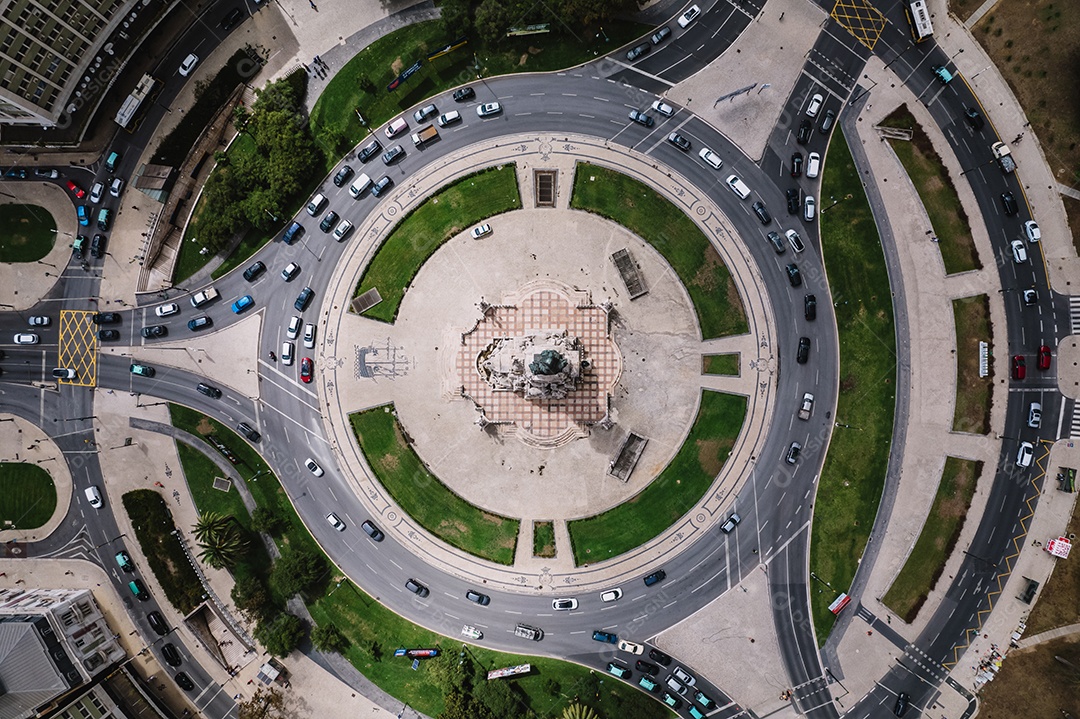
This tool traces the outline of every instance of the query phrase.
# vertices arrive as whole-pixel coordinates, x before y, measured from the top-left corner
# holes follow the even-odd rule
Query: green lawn
[[[884,603],[906,622],[912,622],[941,575],[963,527],[982,467],[982,462],[947,457],[934,502],[920,534],[903,567],[884,597]]]
[[[912,141],[890,140],[892,147],[901,161],[921,199],[936,236],[947,274],[976,270],[982,268],[971,232],[969,223],[952,181],[940,157],[928,137],[904,104],[883,121],[883,125],[913,130]],[[914,241],[930,241],[928,237],[908,238]]]
[[[537,557],[552,558],[556,556],[556,546],[554,528],[553,522],[547,521],[535,521],[533,525],[533,555]]]
[[[184,552],[177,535],[172,533],[176,528],[165,501],[158,492],[146,489],[127,492],[122,498],[124,507],[130,519],[143,554],[155,577],[165,593],[168,600],[181,614],[188,614],[201,602],[204,596],[202,584]]]
[[[687,215],[653,189],[619,172],[586,163],[579,163],[576,168],[571,206],[598,214],[624,226],[650,244],[665,257],[689,292],[705,339],[747,333],[749,329],[743,305],[730,275],[719,254],[700,230]]]
[[[740,358],[740,353],[726,353],[728,354],[706,355],[702,355],[702,370],[703,374],[734,376],[739,376],[740,372],[739,362]]]
[[[404,511],[428,531],[453,546],[487,560],[506,565],[513,563],[519,528],[519,520],[500,516],[481,509],[461,498],[433,476],[404,437],[390,404],[351,414],[350,422],[359,445],[379,481]]]
[[[0,467],[0,529],[35,529],[41,527],[51,518],[57,503],[57,493],[52,478],[46,470],[35,464],[20,462],[1,462]]]
[[[354,297],[374,287],[378,289],[383,301],[368,310],[363,315],[387,322],[393,322],[408,286],[426,260],[447,240],[483,219],[521,207],[514,163],[478,171],[442,189],[402,219],[379,247],[360,279]]]
[[[630,550],[656,537],[689,511],[701,499],[723,467],[745,420],[747,404],[746,397],[705,390],[695,421],[685,442],[668,465],[646,488],[629,500],[601,514],[569,522],[568,526],[576,565],[605,560]]]
[[[972,433],[985,434],[989,431],[993,376],[992,363],[989,375],[985,378],[979,377],[979,341],[987,341],[992,348],[993,335],[990,320],[989,300],[987,294],[952,300],[957,337],[956,344],[957,380],[953,430]]]
[[[51,214],[44,208],[36,205],[18,204],[2,204],[0,208],[0,263],[23,263],[34,262],[43,258],[51,252],[56,241],[57,224]],[[68,238],[70,244],[74,242],[73,238]]]
[[[575,38],[553,33],[508,40],[497,51],[474,38],[465,46],[431,62],[427,62],[395,91],[387,91],[387,86],[404,68],[456,39],[444,33],[440,20],[408,25],[380,38],[354,56],[333,78],[317,101],[311,114],[312,132],[329,158],[337,158],[368,136],[368,128],[361,125],[356,113],[360,111],[369,127],[376,128],[410,107],[432,96],[476,79],[475,57],[480,63],[479,71],[484,77],[523,72],[546,72],[573,66],[595,58],[593,52],[620,46],[648,31],[648,26],[622,21],[614,21],[603,26],[610,42],[603,43],[590,36],[582,43]],[[483,84],[477,83],[477,93],[487,92]],[[445,112],[453,108],[452,103],[439,109]]]
[[[823,181],[821,205],[828,205],[836,198],[847,198],[821,214],[823,253],[837,318],[840,358],[840,388],[833,432],[816,495],[810,553],[810,570],[841,593],[850,585],[869,537],[879,504],[891,445],[894,416],[896,372],[895,329],[890,287],[876,226],[844,136],[837,134],[831,142]],[[811,594],[813,615],[819,641],[825,642],[835,619],[827,608],[836,595],[826,591]]]

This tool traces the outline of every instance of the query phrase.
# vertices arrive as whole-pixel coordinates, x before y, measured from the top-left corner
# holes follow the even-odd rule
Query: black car
[[[168,333],[167,327],[163,325],[153,325],[142,328],[141,332],[142,336],[145,338],[166,337]]]
[[[965,110],[965,118],[969,125],[976,131],[981,131],[985,124],[983,117],[975,108],[967,107]]]
[[[204,383],[199,383],[196,388],[199,393],[214,399],[220,399],[222,395],[221,390],[217,388]]]
[[[335,226],[339,219],[339,214],[332,210],[326,214],[326,215],[320,223],[320,229],[324,232],[329,232]]]
[[[257,261],[244,271],[243,276],[245,280],[251,282],[267,270],[265,264],[261,261]]]
[[[805,145],[809,143],[812,134],[813,126],[809,120],[804,119],[800,124],[797,135],[797,140],[798,144]]]
[[[816,296],[813,294],[807,294],[804,298],[804,316],[806,320],[811,321],[816,320]]]
[[[482,606],[488,606],[490,603],[490,596],[472,590],[468,590],[465,596],[468,600]]]
[[[779,233],[773,231],[767,232],[767,239],[773,246],[777,254],[784,254],[786,250],[786,247]]]
[[[162,653],[167,663],[172,666],[176,667],[181,665],[182,660],[178,650],[176,648],[172,643],[167,643],[162,646]]]
[[[98,330],[97,336],[100,341],[117,341],[121,336],[117,330],[109,329]]]
[[[770,214],[764,204],[760,201],[754,202],[752,207],[753,211],[763,225],[769,225],[772,219]]]
[[[391,187],[393,186],[393,181],[389,176],[385,176],[371,186],[371,195],[377,198]]]
[[[409,578],[406,583],[406,588],[421,598],[427,597],[430,593],[427,587],[413,579]]]
[[[460,88],[453,93],[453,99],[457,102],[463,102],[475,97],[475,89],[469,86]]]
[[[175,679],[178,685],[185,691],[192,691],[194,688],[194,684],[185,672],[179,672],[175,675]]]
[[[353,169],[349,165],[345,165],[334,175],[333,182],[336,187],[342,187],[348,182],[354,173]]]
[[[643,112],[636,110],[631,110],[629,114],[629,119],[646,127],[652,127],[654,123],[654,119]]]
[[[810,349],[810,339],[807,337],[800,337],[797,352],[797,362],[800,364],[805,364],[808,360],[808,356]]]
[[[95,234],[92,239],[90,247],[90,255],[94,258],[99,258],[103,257],[105,250],[106,238],[101,234]]]
[[[100,312],[94,314],[91,319],[94,324],[112,324],[119,323],[121,320],[119,313],[109,312]]]
[[[668,141],[682,151],[687,152],[691,149],[691,144],[688,140],[677,133],[672,133],[667,137]]]
[[[662,581],[666,578],[666,572],[663,570],[658,570],[643,578],[644,584],[647,586],[652,586]]]
[[[310,302],[314,294],[313,290],[309,287],[305,287],[298,296],[294,304],[294,308],[298,311],[303,312]]]
[[[906,713],[909,703],[909,695],[904,692],[900,692],[897,697],[897,699],[893,709],[894,713],[897,717],[901,717]]]
[[[256,431],[246,422],[240,422],[237,426],[237,430],[250,441],[254,443],[259,442],[261,435]]]
[[[213,323],[211,318],[205,315],[194,318],[187,323],[189,330],[196,331],[206,328],[211,327]]]
[[[158,635],[163,636],[168,632],[168,627],[166,621],[161,613],[157,611],[152,611],[147,615],[147,619],[151,627]]]
[[[671,657],[658,649],[650,648],[649,653],[649,658],[661,665],[666,667],[670,665],[672,660]]]
[[[626,53],[627,60],[632,62],[650,52],[652,46],[648,43],[642,43]]]
[[[1001,200],[1004,211],[1007,216],[1014,216],[1018,214],[1018,206],[1012,192],[1006,192],[1001,194]]]
[[[27,176],[27,171],[22,168],[13,168],[5,172],[5,177],[13,179],[25,179]]]
[[[652,45],[657,45],[669,37],[670,37],[672,32],[670,27],[664,26],[651,36]]]
[[[361,526],[362,530],[374,541],[379,542],[383,541],[385,535],[379,528],[370,521],[364,521]]]
[[[1025,306],[1032,306],[1038,303],[1038,297],[1037,290],[1033,289],[1027,289],[1023,291],[1022,296],[1023,302]]]
[[[637,670],[651,676],[656,676],[659,672],[659,667],[649,662],[642,660],[637,660],[635,666]]]
[[[794,262],[786,266],[786,270],[790,283],[792,287],[799,287],[802,283],[801,274],[798,267]]]
[[[802,176],[804,159],[801,152],[796,152],[792,154],[791,161],[791,169],[790,173],[792,178],[797,178]]]
[[[226,31],[230,30],[238,24],[242,18],[242,11],[238,8],[234,8],[222,19],[221,24],[222,29]]]
[[[382,160],[385,165],[390,165],[399,159],[404,156],[405,152],[401,145],[395,145],[382,154]]]
[[[786,191],[787,207],[789,214],[795,215],[799,213],[800,199],[800,191],[796,188],[790,188]]]
[[[357,152],[357,157],[362,163],[366,163],[378,154],[382,148],[381,144],[378,139],[372,139],[370,143],[366,145]]]

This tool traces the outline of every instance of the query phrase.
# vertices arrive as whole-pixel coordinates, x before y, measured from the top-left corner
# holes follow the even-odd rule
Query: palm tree
[[[211,567],[230,569],[234,566],[248,546],[248,542],[232,516],[226,516],[216,512],[207,512],[201,514],[193,530],[200,550],[199,557]]]
[[[193,528],[193,532],[197,540],[201,543],[208,542],[216,534],[226,531],[232,526],[233,520],[232,516],[226,516],[213,511],[201,513],[197,522]]]
[[[562,719],[598,719],[597,715],[593,709],[587,706],[576,703],[566,707],[563,712]]]

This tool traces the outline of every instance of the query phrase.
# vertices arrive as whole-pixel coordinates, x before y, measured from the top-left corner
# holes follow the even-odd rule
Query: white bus
[[[906,5],[905,9],[912,32],[913,38],[916,43],[920,42],[933,35],[933,29],[929,11],[926,0],[909,0]]]
[[[145,74],[141,79],[134,90],[125,100],[115,117],[115,122],[122,128],[131,132],[134,128],[132,123],[142,104],[150,95],[158,82],[150,74]]]

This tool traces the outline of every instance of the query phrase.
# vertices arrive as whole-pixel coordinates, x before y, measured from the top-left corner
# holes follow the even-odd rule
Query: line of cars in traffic
[[[125,186],[125,179],[113,175],[121,158],[120,154],[114,151],[109,154],[103,166],[106,174],[104,181],[95,180],[91,186],[89,194],[73,180],[67,179],[64,185],[77,201],[87,200],[88,204],[76,204],[77,219],[80,226],[87,228],[94,217],[93,209],[104,200],[106,188],[111,197],[119,199]],[[82,261],[87,253],[95,260],[104,256],[107,237],[103,233],[108,232],[112,219],[112,209],[108,207],[99,207],[96,216],[96,228],[101,231],[93,236],[88,243],[86,235],[78,234],[72,246],[74,259]]]

